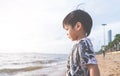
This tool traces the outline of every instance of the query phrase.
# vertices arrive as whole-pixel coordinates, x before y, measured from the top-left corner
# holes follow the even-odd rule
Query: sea
[[[65,54],[49,54],[33,53],[0,53],[0,76],[49,76],[49,73],[53,72],[57,69],[63,67],[65,67],[66,63],[67,55]]]

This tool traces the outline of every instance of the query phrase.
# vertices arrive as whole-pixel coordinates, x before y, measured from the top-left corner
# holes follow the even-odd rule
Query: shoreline
[[[120,76],[120,58],[119,60],[120,56],[120,51],[115,51],[117,52],[112,52],[106,53],[105,57],[102,56],[104,55],[100,54],[96,55],[97,61],[98,61],[98,65],[100,72],[101,76]],[[27,73],[27,71],[14,74],[12,75],[11,73],[10,75],[4,74],[1,73],[0,76],[4,75],[7,76],[65,76],[66,68],[67,68],[66,65],[66,61],[65,61],[58,63],[49,67],[44,68],[40,69],[32,70],[34,71],[28,71]]]

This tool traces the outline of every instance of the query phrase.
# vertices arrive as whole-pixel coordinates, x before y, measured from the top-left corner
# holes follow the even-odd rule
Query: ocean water
[[[67,55],[65,54],[48,54],[32,53],[11,53],[13,54],[9,53],[0,53],[0,76],[48,76],[47,74],[51,72],[53,72],[51,71],[56,69],[54,68],[64,67],[62,66],[66,65],[66,63]]]

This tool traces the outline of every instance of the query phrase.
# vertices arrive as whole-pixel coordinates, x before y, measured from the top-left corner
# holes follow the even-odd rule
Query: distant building
[[[109,30],[108,33],[108,43],[112,41],[112,30]]]

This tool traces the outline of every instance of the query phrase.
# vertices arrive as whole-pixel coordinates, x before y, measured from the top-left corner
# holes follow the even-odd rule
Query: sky
[[[65,16],[70,12],[76,9],[80,9],[84,10],[90,14],[93,20],[93,27],[91,33],[89,37],[93,43],[94,47],[94,50],[97,52],[103,44],[104,42],[104,28],[105,30],[105,44],[107,44],[108,40],[107,35],[108,37],[107,31],[111,29],[112,31],[112,41],[114,38],[115,34],[116,34],[120,33],[119,29],[120,27],[120,6],[119,8],[120,1],[118,0],[58,0],[32,0],[0,0],[0,53],[16,53],[27,52],[46,53],[69,53],[71,48],[74,43],[75,42],[73,42],[67,38],[66,33],[62,26],[62,22]],[[104,26],[103,28],[102,24],[106,24],[105,28]]]

